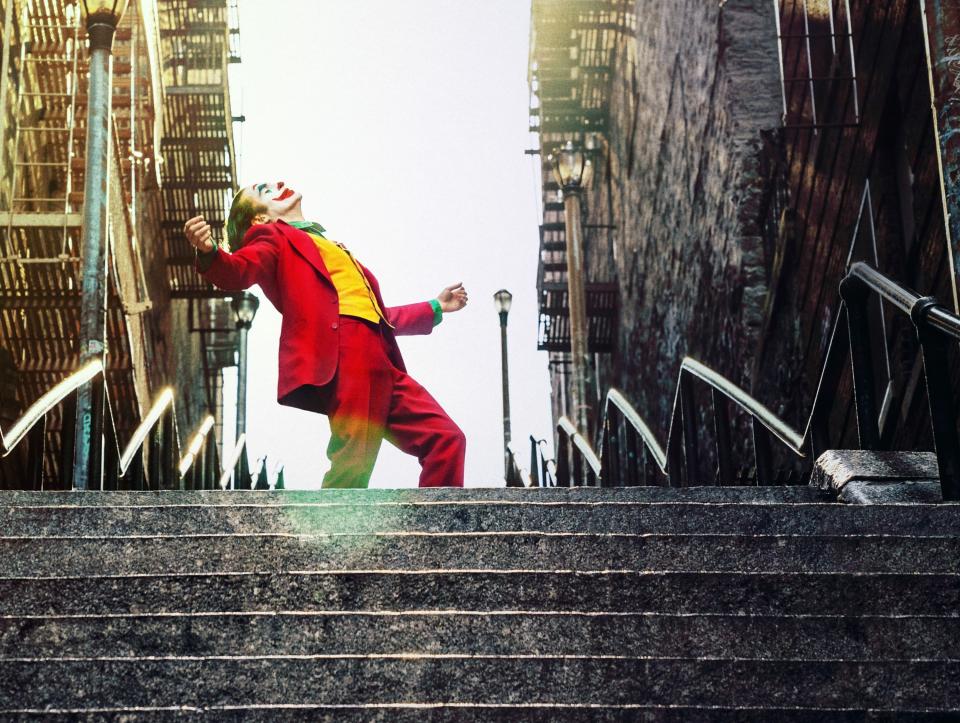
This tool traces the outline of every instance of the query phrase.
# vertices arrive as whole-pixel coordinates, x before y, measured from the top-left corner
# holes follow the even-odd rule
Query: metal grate
[[[197,274],[193,266],[194,254],[182,234],[183,221],[201,213],[210,224],[217,242],[221,241],[227,212],[236,186],[236,165],[228,75],[229,63],[239,61],[238,15],[235,0],[213,0],[201,3],[184,0],[158,0],[159,22],[164,62],[164,83],[163,192],[166,215],[163,227],[171,296],[183,298],[215,298],[223,295]]]
[[[587,283],[585,288],[588,323],[588,350],[592,353],[608,353],[614,351],[619,299],[619,288],[617,284],[603,283]],[[549,283],[541,285],[538,343],[538,351],[570,352],[570,333],[568,291],[566,283]]]
[[[783,123],[788,128],[813,129],[857,126],[860,121],[860,113],[850,0],[778,0],[776,15],[783,100]]]

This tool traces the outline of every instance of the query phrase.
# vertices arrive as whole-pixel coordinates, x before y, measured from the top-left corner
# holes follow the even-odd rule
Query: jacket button
[[[337,323],[333,323],[331,327],[334,331],[335,330],[338,328],[338,324]]]

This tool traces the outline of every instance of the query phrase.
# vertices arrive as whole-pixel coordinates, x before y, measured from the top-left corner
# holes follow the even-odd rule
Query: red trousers
[[[378,326],[353,317],[341,316],[338,368],[330,388],[331,400],[327,410],[332,435],[327,452],[332,465],[323,480],[323,488],[366,488],[384,437],[403,452],[416,456],[421,464],[420,487],[463,486],[466,439],[463,433],[427,391],[407,374],[394,366],[387,356],[386,343]]]

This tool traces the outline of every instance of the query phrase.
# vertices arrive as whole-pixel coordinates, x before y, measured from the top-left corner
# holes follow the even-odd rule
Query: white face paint
[[[298,206],[302,198],[302,194],[286,186],[283,181],[278,182],[254,184],[245,189],[245,193],[255,200],[267,207],[267,215],[274,221]]]

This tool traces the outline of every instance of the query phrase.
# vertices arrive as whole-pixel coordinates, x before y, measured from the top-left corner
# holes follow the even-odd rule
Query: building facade
[[[114,37],[112,72],[112,113],[108,180],[105,184],[109,215],[107,387],[119,439],[123,444],[164,386],[174,389],[179,435],[184,442],[207,413],[219,414],[222,401],[222,368],[233,364],[236,343],[229,303],[196,276],[182,229],[185,218],[200,212],[219,230],[235,184],[236,168],[228,77],[228,64],[239,61],[236,0],[131,0]],[[78,367],[81,221],[84,189],[87,88],[87,37],[80,2],[53,0],[1,0],[2,44],[0,63],[0,317],[0,423],[6,428],[24,408]],[[56,480],[62,420],[56,415],[47,428],[45,480]]]
[[[567,141],[593,147],[594,181],[584,195],[583,221],[595,417],[610,386],[620,389],[664,441],[683,357],[695,357],[748,391],[797,429],[805,428],[839,310],[838,284],[852,261],[866,260],[896,281],[956,308],[955,250],[944,212],[954,195],[945,140],[954,116],[936,113],[955,99],[956,87],[946,87],[931,113],[931,89],[952,84],[949,63],[950,23],[937,4],[906,0],[728,0],[714,4],[689,0],[533,0],[530,55],[531,129],[539,134],[544,214],[540,248],[541,348],[550,352],[555,418],[569,413],[569,367],[565,301],[554,298],[565,285],[563,202],[548,157]],[[883,401],[881,432],[896,445],[919,449],[929,444],[928,425],[914,423],[925,411],[921,357],[909,322],[883,313],[876,305],[877,354],[887,361],[878,392]],[[835,382],[831,438],[838,447],[856,438],[848,371]]]

